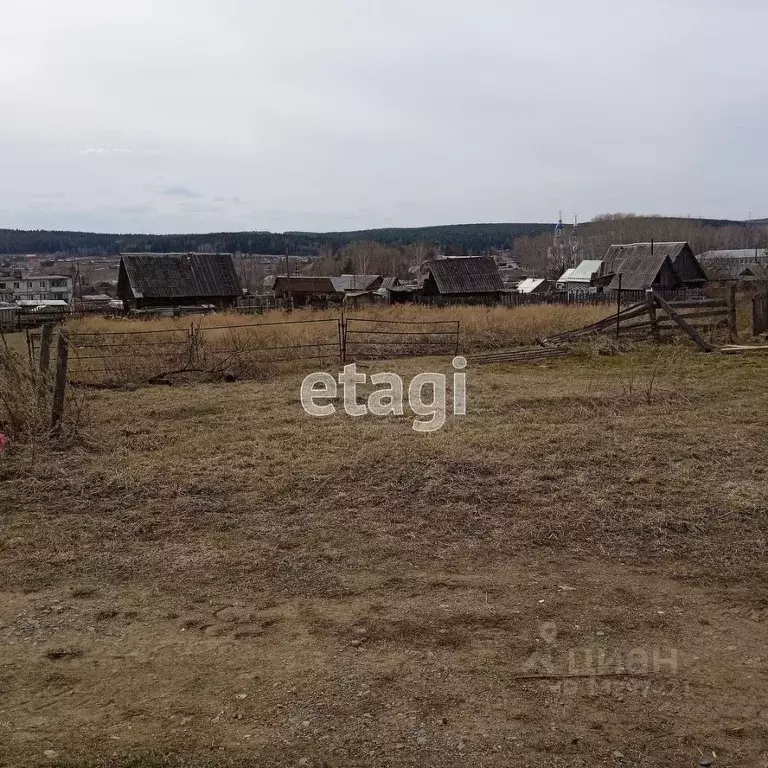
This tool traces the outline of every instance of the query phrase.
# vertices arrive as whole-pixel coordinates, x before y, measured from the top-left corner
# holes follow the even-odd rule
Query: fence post
[[[727,285],[726,299],[728,314],[728,318],[729,340],[733,342],[737,340],[738,336],[738,320],[737,315],[736,286],[733,282]]]
[[[60,434],[65,405],[68,359],[69,350],[68,331],[63,329],[59,331],[57,350],[57,365],[54,385],[53,400],[51,415],[51,436],[57,436]]]
[[[41,335],[41,341],[39,362],[37,372],[37,397],[38,403],[42,404],[45,402],[48,385],[50,358],[50,354],[53,332],[53,325],[50,323],[45,323],[42,328]]]
[[[616,329],[616,339],[619,340],[620,330],[620,325],[621,317],[620,319],[621,305],[621,296],[622,274],[619,272],[618,279],[617,304]]]
[[[646,292],[646,300],[648,303],[648,311],[651,333],[652,336],[655,341],[660,341],[660,331],[657,318],[656,309],[656,301],[653,293],[653,289],[647,287]]]
[[[345,315],[342,308],[339,324],[340,344],[340,362],[342,366],[346,364],[346,344],[347,328]]]

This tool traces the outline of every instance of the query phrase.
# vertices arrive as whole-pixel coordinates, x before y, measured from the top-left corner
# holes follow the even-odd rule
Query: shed
[[[424,296],[437,296],[463,298],[482,300],[497,300],[505,289],[495,260],[491,257],[468,257],[433,261],[428,267],[428,274],[422,289]]]
[[[122,254],[120,262],[117,291],[118,298],[122,299],[126,309],[210,305],[221,307],[234,307],[241,292],[240,284],[231,254],[175,253],[171,254]]]
[[[327,276],[294,276],[288,277],[283,275],[275,278],[273,289],[277,299],[286,299],[290,297],[295,305],[299,306],[332,301],[339,301],[343,299],[344,293],[337,285],[334,278]]]

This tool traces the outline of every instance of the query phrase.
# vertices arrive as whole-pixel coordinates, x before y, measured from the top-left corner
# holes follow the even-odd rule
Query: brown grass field
[[[468,416],[451,418],[441,431],[426,436],[410,429],[413,416],[312,419],[299,407],[299,383],[312,364],[235,369],[250,380],[116,390],[72,389],[67,407],[78,428],[56,444],[20,435],[1,458],[0,607],[0,765],[116,766],[409,765],[565,766],[694,764],[709,757],[720,765],[768,765],[765,654],[766,622],[766,359],[701,355],[682,342],[602,357],[600,343],[556,364],[470,368]],[[98,343],[123,340],[111,331],[142,330],[143,346],[108,370],[115,381],[139,381],[157,367],[173,367],[172,356],[141,361],[143,350],[166,352],[163,331],[202,324],[205,343],[198,353],[209,366],[224,349],[266,352],[274,345],[321,342],[328,326],[305,324],[229,330],[233,325],[337,317],[337,312],[272,313],[263,316],[219,315],[189,320],[79,320],[69,330],[103,334]],[[607,307],[540,306],[519,308],[377,309],[357,313],[380,320],[460,320],[462,353],[514,346],[606,316]],[[46,415],[33,407],[33,383],[24,372],[25,337],[4,339],[21,354],[0,380],[3,405],[17,409],[17,430],[44,432]],[[362,370],[395,370],[406,378],[425,369],[452,373],[447,357],[360,364]]]
[[[612,358],[585,353],[547,365],[493,366],[468,369],[468,415],[450,419],[439,433],[417,434],[409,417],[311,418],[298,405],[301,372],[289,371],[270,380],[91,391],[83,433],[57,446],[34,440],[15,442],[0,458],[0,644],[0,766],[389,766],[685,766],[708,757],[723,766],[768,766],[767,628],[768,358],[706,356],[683,345],[635,350]],[[420,370],[451,371],[446,358],[380,362],[362,369],[399,371],[406,379]]]

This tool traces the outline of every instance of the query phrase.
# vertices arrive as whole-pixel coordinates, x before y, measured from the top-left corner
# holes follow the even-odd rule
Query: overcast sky
[[[553,221],[561,207],[567,219],[614,211],[737,218],[768,216],[766,146],[768,131],[768,2],[761,0],[276,0],[0,0],[0,227],[73,229],[118,232],[200,232],[218,230],[329,230],[492,221]]]

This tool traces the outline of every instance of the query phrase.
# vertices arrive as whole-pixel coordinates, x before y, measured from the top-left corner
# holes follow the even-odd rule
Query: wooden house
[[[421,290],[423,297],[441,298],[454,301],[472,303],[497,302],[504,291],[504,286],[495,260],[491,257],[470,257],[468,258],[453,258],[434,261],[428,267],[428,273]]]
[[[240,282],[230,254],[177,253],[171,254],[143,254],[125,254],[121,255],[118,278],[117,294],[126,309],[145,309],[167,307],[213,306],[219,308],[233,308],[242,292]]]
[[[620,281],[622,291],[642,291],[650,287],[669,290],[702,287],[707,281],[707,276],[686,242],[650,242],[622,245],[612,245],[604,258],[599,280],[610,290],[618,290]]]

